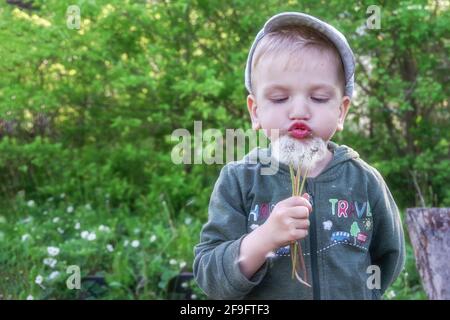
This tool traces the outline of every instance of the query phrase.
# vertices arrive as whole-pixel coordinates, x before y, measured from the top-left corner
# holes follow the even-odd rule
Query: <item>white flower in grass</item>
[[[184,220],[184,221],[186,225],[190,225],[192,222],[192,218],[188,217]]]
[[[78,230],[80,229],[80,224],[81,223],[77,222],[74,227],[77,231]]]
[[[50,256],[56,256],[60,253],[60,249],[59,248],[50,246],[50,247],[47,248],[47,251]]]
[[[30,200],[27,202],[27,206],[30,207],[30,208],[35,206],[35,204],[34,200]]]
[[[39,285],[41,285],[43,281],[43,277],[40,275],[38,275],[35,279],[35,283]]]
[[[63,229],[58,227],[57,230],[60,234],[64,234],[64,230]]]
[[[131,244],[131,246],[135,248],[139,247],[140,243],[139,240],[133,240]]]
[[[53,258],[45,258],[43,261],[44,264],[50,266],[48,267],[54,268],[56,266],[57,260]]]
[[[28,234],[24,234],[24,236],[23,234],[21,239],[23,243],[24,242],[28,240],[29,238],[30,240],[30,235]]]
[[[80,235],[81,235],[81,238],[86,239],[87,239],[90,233],[87,231],[82,231]]]
[[[100,230],[98,231],[105,232],[110,232],[110,228],[108,226],[100,225],[98,229]]]
[[[34,300],[34,297],[32,295],[28,295],[26,299],[27,300]]]
[[[191,297],[192,300],[196,300],[197,299],[197,295],[196,294],[192,294]]]
[[[174,265],[178,262],[174,259],[170,259],[169,263],[170,265]]]
[[[86,210],[92,210],[92,208],[90,204],[86,204],[85,207]]]
[[[107,251],[112,252],[114,251],[114,249],[112,245],[111,244],[107,244],[106,247]]]
[[[152,235],[150,238],[150,242],[152,243],[157,240],[157,239],[156,235]]]
[[[396,295],[395,291],[391,290],[387,292],[387,295],[386,293],[387,298],[392,299],[396,297]]]
[[[60,194],[60,198],[63,199],[65,198],[65,193],[61,193],[63,194]]]
[[[58,223],[60,219],[59,217],[55,217],[53,220],[53,223]]]
[[[92,241],[96,239],[96,234],[93,232],[92,232],[88,235],[87,239],[88,241]]]
[[[44,212],[43,210],[43,215],[47,215],[48,213],[48,211],[46,209]]]
[[[51,273],[48,278],[49,280],[53,280],[57,278],[58,276],[59,278],[60,273],[59,271],[55,271]]]
[[[54,200],[54,198],[52,197],[50,197],[46,200],[50,202]]]
[[[129,240],[125,240],[124,243],[124,247],[127,247],[129,243]]]
[[[134,234],[139,234],[140,233],[140,229],[139,228],[135,228],[134,230]]]
[[[30,216],[28,217],[27,218],[22,220],[22,222],[23,224],[31,222],[31,221],[34,219]]]
[[[185,261],[181,261],[179,265],[180,267],[180,269],[182,269],[186,266],[186,262]]]
[[[72,213],[74,211],[74,207],[73,206],[69,206],[67,209],[67,213]]]
[[[187,288],[188,287],[188,283],[187,282],[183,282],[181,285],[182,288]]]

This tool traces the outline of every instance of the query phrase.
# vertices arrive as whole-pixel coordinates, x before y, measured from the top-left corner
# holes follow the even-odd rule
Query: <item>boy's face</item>
[[[338,77],[338,67],[332,58],[330,59],[329,54],[312,48],[301,50],[300,59],[292,60],[287,53],[266,55],[259,62],[254,71],[253,94],[248,96],[247,103],[254,129],[262,128],[271,141],[278,136],[274,135],[272,129],[279,129],[279,135],[292,134],[289,130],[294,123],[305,124],[307,129],[309,128],[312,136],[321,138],[325,141],[329,141],[336,131],[343,130],[344,120],[349,108],[350,100],[347,96],[342,96],[343,86]],[[300,124],[300,129],[294,137],[304,139],[303,133],[304,128]]]

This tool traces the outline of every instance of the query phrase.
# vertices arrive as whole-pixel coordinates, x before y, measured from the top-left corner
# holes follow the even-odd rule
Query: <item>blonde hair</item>
[[[255,70],[259,62],[266,57],[272,54],[288,53],[289,57],[289,61],[295,60],[299,55],[302,50],[313,48],[322,53],[326,53],[329,58],[335,63],[337,67],[338,77],[341,87],[343,93],[345,89],[345,80],[344,67],[340,55],[338,51],[331,41],[327,39],[324,35],[309,27],[305,26],[292,26],[288,27],[284,27],[269,33],[263,37],[256,47],[252,63],[252,70]],[[251,79],[251,85],[255,90],[254,83],[254,76],[255,72],[252,72]]]

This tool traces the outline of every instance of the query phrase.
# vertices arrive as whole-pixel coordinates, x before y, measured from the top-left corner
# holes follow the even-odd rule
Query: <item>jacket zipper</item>
[[[320,286],[318,274],[319,270],[318,271],[317,252],[317,232],[316,228],[317,224],[317,220],[315,210],[313,210],[310,221],[311,222],[310,229],[310,237],[311,263],[312,282],[313,290],[313,300],[320,300]],[[313,190],[311,190],[311,183],[306,182],[306,189],[312,200],[314,207],[317,207],[314,197]]]

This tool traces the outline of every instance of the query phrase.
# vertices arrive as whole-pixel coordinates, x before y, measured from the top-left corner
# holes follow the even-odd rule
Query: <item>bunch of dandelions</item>
[[[292,162],[289,166],[292,186],[292,196],[301,196],[303,191],[304,185],[310,169],[315,166],[316,162],[321,159],[319,150],[322,149],[319,146],[313,145],[300,159],[298,163],[296,174],[294,172],[294,166]],[[292,278],[296,278],[301,283],[309,287],[312,287],[308,282],[306,269],[301,246],[298,240],[290,242],[290,253],[292,265]],[[303,278],[298,274],[303,272]],[[302,168],[304,172],[302,176]]]

